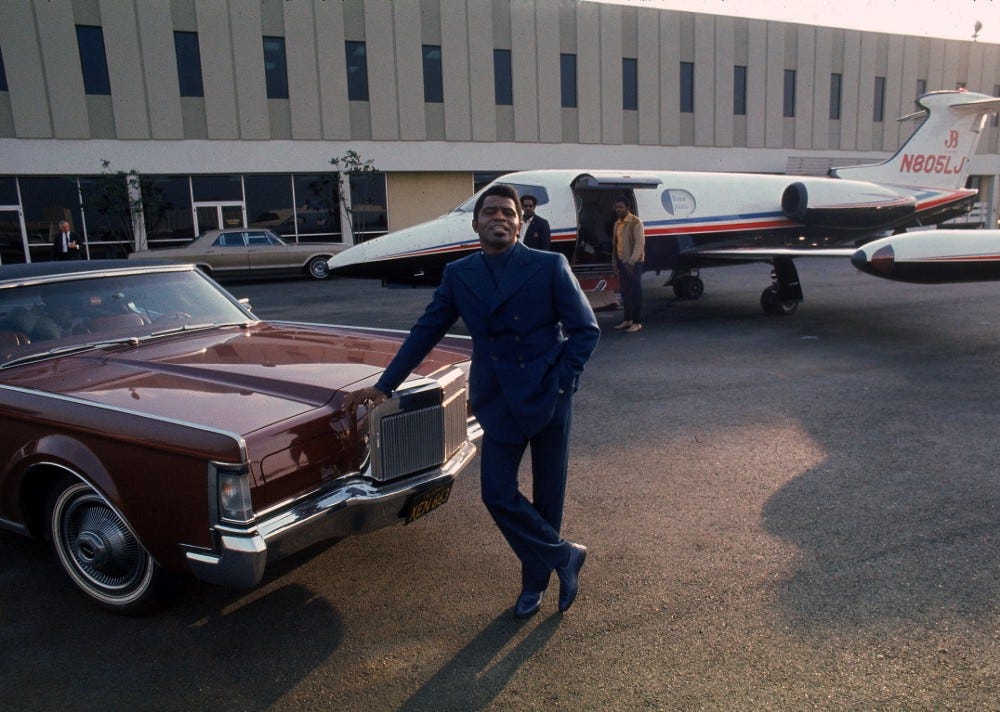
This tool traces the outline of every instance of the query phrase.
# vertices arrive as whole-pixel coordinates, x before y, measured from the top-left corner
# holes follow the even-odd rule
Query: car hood
[[[369,385],[389,362],[401,343],[402,333],[294,324],[270,324],[261,322],[247,326],[233,326],[171,336],[135,345],[95,350],[8,369],[2,374],[6,384],[56,393],[117,408],[217,428],[243,435],[329,403],[336,393],[358,384]],[[435,350],[414,373],[424,376],[446,365],[466,360],[469,352],[453,340]]]

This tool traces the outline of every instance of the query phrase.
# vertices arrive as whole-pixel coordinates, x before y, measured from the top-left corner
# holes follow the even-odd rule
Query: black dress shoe
[[[514,607],[514,613],[517,618],[524,618],[534,615],[539,609],[545,591],[533,591],[525,589],[521,593]]]
[[[559,611],[564,612],[572,606],[577,594],[579,573],[585,561],[587,549],[583,546],[575,543],[570,543],[570,552],[569,559],[566,565],[556,570],[560,582],[559,605]]]

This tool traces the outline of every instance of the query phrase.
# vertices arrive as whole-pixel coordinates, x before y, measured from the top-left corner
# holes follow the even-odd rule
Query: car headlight
[[[250,490],[249,474],[245,468],[235,468],[219,467],[217,471],[217,497],[219,520],[238,523],[246,523],[254,518]]]

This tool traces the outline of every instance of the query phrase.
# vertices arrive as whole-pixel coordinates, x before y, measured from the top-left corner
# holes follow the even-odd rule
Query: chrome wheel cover
[[[140,597],[148,590],[154,568],[148,554],[118,514],[91,488],[81,483],[68,487],[58,498],[52,512],[52,530],[55,547],[66,571],[86,593],[109,605],[126,604]]]
[[[323,279],[327,277],[329,273],[329,267],[327,261],[321,258],[315,258],[309,262],[308,268],[309,272],[312,277],[318,279]]]

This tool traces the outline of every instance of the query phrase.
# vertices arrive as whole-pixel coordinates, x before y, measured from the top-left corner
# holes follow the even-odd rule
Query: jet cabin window
[[[695,209],[695,200],[693,195],[686,190],[678,189],[667,189],[661,195],[661,202],[668,215],[675,218],[682,218],[691,215]]]
[[[547,190],[544,186],[508,183],[499,181],[497,182],[511,186],[517,190],[519,196],[531,195],[536,198],[536,209],[544,216],[544,207],[549,201]],[[481,190],[451,212],[455,212],[472,213],[476,202],[482,191]]]

